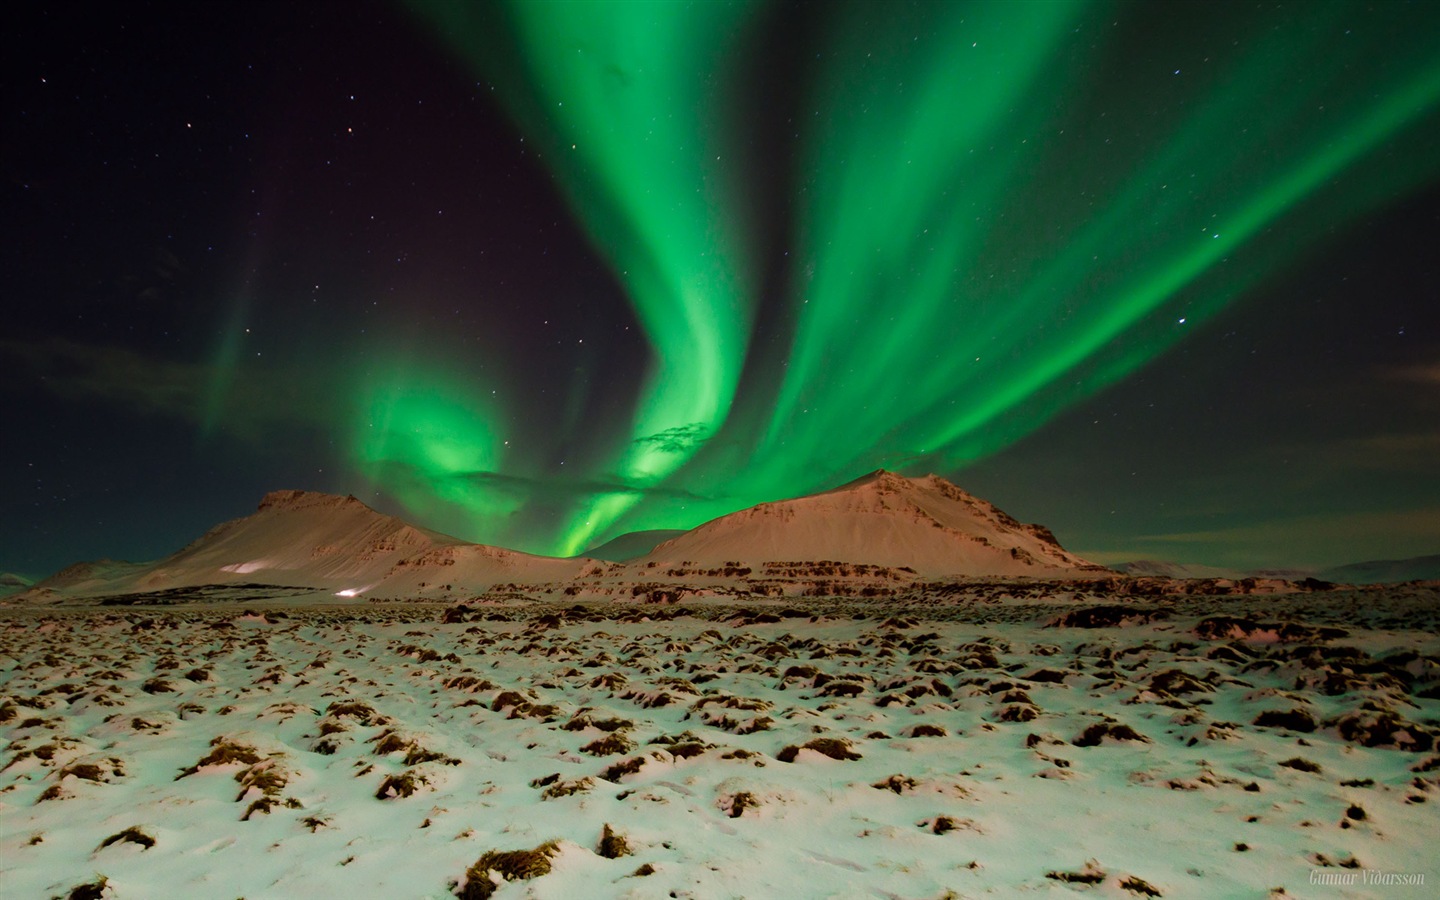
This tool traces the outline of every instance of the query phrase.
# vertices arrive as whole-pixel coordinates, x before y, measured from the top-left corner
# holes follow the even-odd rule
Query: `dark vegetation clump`
[[[336,701],[327,708],[325,715],[331,719],[350,718],[358,720],[362,725],[371,725],[380,724],[383,720],[372,707],[362,701],[352,700],[350,701]]]
[[[105,889],[109,880],[101,874],[95,881],[74,886],[67,896],[67,900],[103,900]]]
[[[758,809],[762,805],[752,792],[741,791],[728,798],[727,815],[731,818],[740,818],[746,809]]]
[[[1262,712],[1253,722],[1254,726],[1282,728],[1286,730],[1304,733],[1312,733],[1318,724],[1307,710],[1300,708],[1294,708],[1287,710],[1273,710]]]
[[[1114,723],[1098,722],[1087,727],[1083,733],[1072,742],[1075,746],[1086,747],[1099,745],[1107,738],[1122,741],[1135,741],[1149,743],[1149,739],[1124,723]]]
[[[541,796],[542,800],[556,799],[577,794],[587,793],[593,788],[594,782],[592,778],[588,777],[567,781],[557,781],[558,774],[552,779],[536,779],[545,783]],[[535,782],[531,782],[532,787],[542,786]]]
[[[1392,747],[1413,752],[1425,752],[1434,748],[1434,737],[1429,731],[1389,710],[1378,710],[1368,703],[1360,709],[1348,713],[1331,723],[1335,725],[1341,737],[1347,741],[1358,743],[1366,747]]]
[[[143,832],[137,827],[132,826],[103,840],[97,849],[102,849],[116,843],[127,842],[136,843],[144,849],[148,849],[154,846],[156,842],[155,838]]]
[[[640,771],[646,760],[646,756],[636,756],[611,765],[599,776],[603,779],[618,784],[623,777]]]
[[[558,844],[553,840],[529,850],[501,851],[489,850],[467,869],[465,883],[460,887],[456,896],[463,900],[486,900],[493,895],[498,886],[491,876],[496,874],[505,881],[528,880],[548,874],[551,870],[551,859],[558,850]]]
[[[1003,706],[997,717],[999,721],[1011,723],[1022,723],[1034,720],[1039,714],[1033,705],[1020,703]]]
[[[628,841],[624,836],[613,830],[608,823],[603,826],[602,833],[597,852],[602,857],[608,859],[616,859],[626,856],[631,855],[633,851]]]
[[[54,784],[48,788],[37,797],[37,803],[60,799],[65,799],[67,796],[64,790],[60,784]]]
[[[738,723],[729,730],[738,735],[746,735],[762,731],[770,730],[775,721],[769,716],[760,716],[750,721],[742,724]]]
[[[1249,640],[1260,634],[1274,634],[1282,644],[1303,641],[1327,641],[1348,637],[1349,633],[1345,629],[1328,626],[1309,626],[1293,622],[1259,622],[1246,618],[1218,615],[1205,618],[1195,625],[1194,633],[1200,638],[1210,640]]]
[[[406,749],[408,742],[395,732],[388,730],[370,740],[375,744],[372,752],[376,755],[385,755]]]
[[[1149,689],[1154,692],[1174,696],[1182,696],[1193,693],[1213,692],[1213,687],[1181,669],[1170,669],[1152,676]]]
[[[595,756],[606,756],[626,753],[634,749],[635,744],[622,734],[616,733],[611,733],[580,748],[581,752]]]
[[[1296,757],[1279,762],[1279,765],[1304,772],[1317,774],[1322,771],[1321,766],[1315,762],[1299,757]]]
[[[805,749],[812,750],[833,759],[842,761],[849,760],[858,760],[863,758],[861,754],[852,749],[850,742],[844,739],[828,738],[818,738],[799,746],[791,745],[784,748],[777,756],[778,761],[790,763],[796,759],[800,750]]]
[[[914,789],[919,783],[913,778],[899,774],[895,774],[871,785],[873,788],[891,791],[898,795]]]
[[[473,693],[481,691],[495,689],[496,685],[489,680],[467,675],[459,675],[448,678],[443,682],[443,686],[448,689],[457,690]]]
[[[865,691],[864,685],[854,681],[833,681],[826,684],[819,692],[820,696],[833,697],[852,697],[857,696]]]
[[[565,731],[581,731],[591,727],[607,733],[612,733],[620,730],[633,728],[635,723],[631,720],[616,718],[596,719],[584,714],[577,714],[560,727]]]
[[[183,770],[176,780],[195,774],[199,769],[209,765],[220,765],[235,763],[251,766],[264,759],[254,748],[244,744],[230,742],[221,736],[212,740],[211,745],[214,749],[194,765]]]
[[[1120,882],[1120,887],[1132,893],[1149,897],[1161,897],[1162,895],[1160,891],[1151,885],[1135,876],[1129,876]]]
[[[395,775],[389,775],[385,777],[375,796],[379,799],[383,800],[409,797],[415,794],[425,782],[422,778],[410,771],[406,771]]]
[[[1122,605],[1105,605],[1072,611],[1064,615],[1053,623],[1051,627],[1108,628],[1134,624],[1145,624],[1158,619],[1168,618],[1169,614],[1166,610],[1138,608]]]
[[[668,751],[677,759],[687,759],[701,755],[713,746],[703,742],[693,741],[674,744],[668,747]]]
[[[1046,873],[1046,878],[1067,883],[1092,885],[1100,883],[1105,879],[1106,873],[1092,859],[1079,872],[1051,871]]]
[[[1029,681],[1039,683],[1063,684],[1068,673],[1053,669],[1040,669],[1023,678]]]
[[[908,731],[908,736],[913,738],[926,737],[944,737],[948,735],[947,730],[941,726],[927,723],[914,726]]]
[[[75,763],[64,767],[59,771],[58,779],[62,779],[68,776],[72,776],[79,779],[97,783],[106,781],[106,769],[97,764],[91,763]],[[123,774],[118,771],[118,760],[111,760],[112,765],[116,767],[117,774]]]
[[[524,696],[515,691],[502,691],[493,701],[491,707],[492,711],[500,712],[507,707],[516,707],[528,705],[528,702]]]

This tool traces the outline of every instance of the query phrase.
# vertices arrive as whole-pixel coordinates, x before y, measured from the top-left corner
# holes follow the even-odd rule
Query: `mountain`
[[[92,596],[158,591],[205,585],[265,584],[317,589],[343,596],[423,596],[485,589],[501,583],[569,580],[596,563],[584,558],[562,560],[466,542],[377,512],[355,498],[288,489],[267,494],[254,514],[219,525],[186,547],[156,563],[140,564],[104,561],[74,565],[35,585],[28,593],[36,598]]]
[[[1196,564],[1149,560],[1141,560],[1112,564],[1111,569],[1128,575],[1175,578],[1213,578],[1234,579],[1253,577],[1299,581],[1310,578],[1333,583],[1354,585],[1399,583],[1409,581],[1440,580],[1440,554],[1398,560],[1380,560],[1359,562],[1322,569],[1266,569],[1243,571]]]
[[[1146,577],[1178,578],[1183,579],[1198,578],[1238,579],[1244,577],[1247,573],[1235,570],[1198,564],[1191,564],[1157,560],[1137,560],[1110,565],[1111,569],[1125,574]]]
[[[733,562],[754,566],[770,561],[832,561],[911,569],[922,576],[1050,576],[1103,569],[1064,550],[1046,527],[1021,523],[989,503],[971,495],[935,474],[913,480],[880,469],[838,488],[800,498],[767,503],[720,517],[659,545],[636,564],[720,566]]]
[[[1348,584],[1395,583],[1419,580],[1440,580],[1440,555],[1431,555],[1399,560],[1382,560],[1359,562],[1327,569],[1320,572],[1317,577],[1326,581]]]
[[[582,555],[588,558],[614,562],[627,562],[643,556],[651,551],[662,542],[685,534],[684,529],[657,529],[625,533],[585,551]]]

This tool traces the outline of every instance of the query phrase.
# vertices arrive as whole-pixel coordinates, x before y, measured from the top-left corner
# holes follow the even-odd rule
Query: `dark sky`
[[[714,3],[455,4],[422,3],[21,4],[3,32],[0,390],[0,569],[37,577],[81,558],[158,558],[281,487],[353,493],[380,509],[473,540],[564,555],[633,529],[689,526],[740,507],[829,487],[879,467],[944,475],[1100,562],[1150,557],[1238,567],[1314,566],[1440,552],[1440,10],[1440,4]]]

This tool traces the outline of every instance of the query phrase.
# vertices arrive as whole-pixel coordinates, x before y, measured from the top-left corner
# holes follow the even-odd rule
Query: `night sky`
[[[630,530],[687,527],[745,506],[830,487],[877,468],[944,475],[1101,563],[1148,557],[1244,568],[1313,566],[1440,553],[1440,3],[465,3],[409,3],[24,3],[10,9],[3,37],[0,389],[0,570],[38,577],[81,558],[160,558],[279,487],[352,493],[379,509],[470,540],[565,556]]]

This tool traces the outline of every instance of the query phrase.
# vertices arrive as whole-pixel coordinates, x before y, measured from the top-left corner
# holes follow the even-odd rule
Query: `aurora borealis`
[[[569,555],[630,530],[688,527],[747,505],[827,488],[878,467],[943,474],[1103,561],[1151,557],[1240,566],[1319,565],[1440,550],[1440,253],[1440,6],[1423,3],[849,3],[417,2],[299,9],[135,5],[31,11],[6,40],[6,332],[0,346],[9,423],[0,568],[38,575],[87,554],[159,555],[279,486],[349,492],[428,527],[532,552]]]

